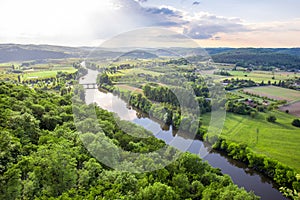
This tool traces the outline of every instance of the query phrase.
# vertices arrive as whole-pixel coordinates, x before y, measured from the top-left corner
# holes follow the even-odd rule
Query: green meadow
[[[73,73],[77,70],[73,68],[68,68],[66,69],[49,70],[43,71],[34,71],[25,73],[23,77],[25,79],[23,80],[31,79],[44,78],[48,78],[55,77],[59,71],[60,72]]]
[[[296,117],[290,115],[280,111],[274,111],[267,113],[260,113],[254,118],[249,117],[251,116],[239,115],[231,113],[226,113],[226,117],[222,132],[221,134],[224,138],[234,142],[246,144],[249,147],[255,152],[259,154],[263,154],[275,159],[285,164],[294,168],[300,172],[300,153],[299,149],[300,133],[300,128],[297,128],[291,125],[291,123]],[[278,120],[274,123],[267,122],[266,117],[272,114],[275,115]],[[206,113],[203,117],[203,121],[205,125],[208,125],[210,121],[210,115]]]
[[[132,76],[139,74],[148,74],[153,76],[157,76],[161,75],[161,73],[141,68],[131,68],[133,69],[129,69],[119,70],[118,72],[114,74],[111,75],[114,76],[126,75],[125,76],[127,75]]]
[[[234,78],[234,79],[238,78],[241,79],[252,80],[258,83],[260,83],[263,81],[265,82],[263,83],[268,83],[269,80],[273,84],[276,80],[277,84],[280,80],[283,81],[292,78],[300,74],[295,74],[291,72],[274,72],[274,79],[272,79],[273,75],[272,71],[253,71],[249,72],[243,71],[227,71],[233,76],[223,77],[225,76],[219,77],[221,80]]]
[[[260,86],[262,87],[257,87],[247,88],[243,90],[249,92],[252,94],[256,94],[262,97],[264,96],[270,98],[280,100],[295,101],[300,100],[300,91],[289,89],[273,86]]]

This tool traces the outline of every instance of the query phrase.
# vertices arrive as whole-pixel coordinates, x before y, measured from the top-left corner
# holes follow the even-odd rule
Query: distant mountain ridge
[[[130,59],[138,58],[143,59],[147,59],[161,57],[178,57],[191,58],[194,60],[200,59],[204,56],[209,56],[216,62],[235,64],[243,67],[264,66],[268,67],[272,66],[287,69],[300,69],[300,48],[228,48],[224,47],[216,48],[182,48],[178,47],[162,48],[120,48],[116,49],[89,47],[73,47],[49,45],[36,45],[28,44],[30,45],[12,44],[0,44],[0,62],[26,61],[35,60],[57,59],[72,58],[84,58],[88,57],[107,58],[112,58],[127,57]]]
[[[7,44],[3,44],[1,45],[0,46],[0,62],[22,61],[36,60],[49,59],[57,59],[68,58],[73,56],[72,52],[68,52],[61,48],[54,48],[54,46],[49,46],[23,45]]]
[[[242,48],[240,49],[234,49],[224,52],[218,53],[211,56],[214,62],[233,64],[235,64],[238,66],[249,68],[249,67],[254,68],[258,68],[266,70],[275,67],[286,70],[300,70],[300,48],[273,48],[275,49],[267,48]]]

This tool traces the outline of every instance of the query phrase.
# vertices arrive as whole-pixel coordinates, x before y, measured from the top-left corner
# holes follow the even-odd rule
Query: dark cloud
[[[194,3],[193,1],[193,5],[199,5],[201,3],[199,1],[195,1]]]
[[[146,8],[146,10],[145,8],[146,12],[154,14],[164,15],[171,16],[180,16],[179,13],[175,13],[177,12],[168,8]]]
[[[188,14],[171,7],[143,7],[138,1],[128,0],[115,0],[117,9],[112,14],[105,17],[101,16],[101,20],[102,24],[98,24],[98,30],[96,30],[98,37],[113,35],[122,32],[138,28],[155,26],[162,27],[172,27],[179,28],[184,31],[182,33],[194,39],[207,39],[214,38],[219,33],[229,33],[249,31],[239,20],[224,18],[213,15],[199,15],[198,17],[192,16],[186,17]],[[99,21],[99,17],[96,15],[93,21]],[[106,29],[104,36],[103,29],[104,25]],[[118,23],[111,23],[113,21]],[[111,16],[114,16],[113,20]]]
[[[152,7],[153,8],[145,8],[145,10],[148,14],[149,13],[153,14],[167,17],[171,17],[182,18],[182,13],[178,11],[170,9],[171,8],[163,8],[165,7],[160,8],[156,8]]]
[[[148,16],[148,17],[152,23],[152,25],[159,26],[180,26],[185,23],[187,23],[183,20],[182,19],[182,13],[176,10],[171,10],[173,9],[163,7],[161,8],[156,8],[152,7],[150,8],[143,8],[143,11],[146,16]]]
[[[184,14],[181,11],[170,8],[163,7],[157,8],[151,7],[153,8],[143,8],[143,12],[150,18],[153,23],[152,24],[156,26],[175,27],[183,28],[183,34],[195,39],[208,39],[213,38],[218,33],[229,33],[249,31],[241,22],[239,19],[230,19],[217,16],[213,15],[206,15],[200,16],[196,19],[189,21],[183,18]]]

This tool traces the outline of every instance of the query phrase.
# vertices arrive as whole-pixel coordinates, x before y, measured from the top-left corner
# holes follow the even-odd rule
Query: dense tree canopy
[[[59,95],[18,85],[14,85],[6,83],[0,83],[0,109],[1,117],[0,125],[1,129],[0,140],[0,199],[93,199],[97,198],[104,199],[207,199],[233,198],[257,199],[254,194],[248,193],[234,185],[228,176],[221,175],[220,171],[211,167],[197,156],[187,153],[182,154],[178,160],[161,169],[145,173],[136,174],[114,170],[96,160],[86,149],[81,138],[82,133],[78,132],[75,127],[72,115],[71,95],[69,93]],[[153,151],[163,146],[163,142],[153,137],[141,138],[132,137],[124,132],[117,126],[112,113],[96,108],[99,126],[107,138],[119,147],[135,152],[146,152]],[[132,132],[145,131],[133,126],[128,122],[121,122],[127,124],[127,128],[133,127]],[[90,131],[87,138],[97,137],[97,128]],[[84,114],[89,106],[74,107]],[[150,158],[149,163],[156,164]]]
[[[283,53],[279,51],[275,52],[270,49],[251,49],[244,48],[246,49],[236,49],[229,51],[213,55],[212,58],[215,62],[222,63],[226,63],[235,64],[242,67],[253,68],[267,70],[271,70],[275,67],[283,69],[300,70],[300,59],[299,55],[295,55]]]

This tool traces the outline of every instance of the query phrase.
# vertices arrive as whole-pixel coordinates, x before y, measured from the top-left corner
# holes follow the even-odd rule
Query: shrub
[[[267,121],[270,122],[274,123],[277,119],[274,115],[271,115],[267,117]]]
[[[292,123],[293,126],[300,127],[300,119],[294,119]]]

